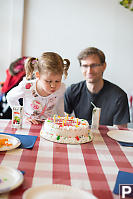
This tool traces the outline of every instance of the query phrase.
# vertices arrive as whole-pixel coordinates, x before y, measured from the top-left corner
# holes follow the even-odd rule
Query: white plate
[[[10,167],[0,166],[0,194],[3,193],[8,192],[16,188],[22,184],[23,180],[23,174],[18,170]]]
[[[11,150],[18,147],[21,143],[19,139],[13,136],[2,134],[0,134],[0,139],[6,139],[4,138],[8,139],[8,143],[11,143],[13,145],[9,146],[4,146],[0,147],[0,151],[4,151]]]
[[[95,196],[88,192],[83,191],[79,189],[74,188],[70,186],[57,184],[53,184],[51,185],[45,185],[37,187],[34,187],[29,189],[24,192],[22,199],[54,199],[86,199],[98,199]]]
[[[108,131],[107,134],[107,135],[113,139],[117,140],[117,141],[129,143],[133,143],[133,131],[119,130],[110,130],[112,131]]]

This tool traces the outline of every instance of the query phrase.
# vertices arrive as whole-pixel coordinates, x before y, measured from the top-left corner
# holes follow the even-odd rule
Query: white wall
[[[99,48],[106,53],[107,67],[104,78],[109,80],[117,84],[127,92],[133,89],[133,82],[132,78],[133,70],[132,58],[133,52],[133,12],[126,9],[119,4],[119,0],[49,0],[24,0],[24,18],[22,51],[22,55],[33,56],[40,56],[43,51],[55,51],[65,58],[69,58],[71,62],[71,67],[69,71],[69,76],[66,81],[67,85],[82,80],[82,78],[77,58],[78,53],[83,49],[89,46],[94,46]],[[15,0],[6,0],[4,1],[0,0],[1,4],[6,1],[10,6],[10,2]],[[6,62],[6,55],[3,58],[3,63]],[[7,50],[9,46],[7,41],[6,46]],[[5,17],[5,22],[10,19]],[[0,20],[0,26],[1,24],[1,18]],[[0,43],[1,41],[1,35],[0,37]]]
[[[1,72],[0,81],[4,81],[6,77],[6,71],[5,73],[6,68],[8,68],[10,63],[19,57],[23,56],[22,55],[22,45],[23,25],[23,20],[24,4],[24,0],[0,0],[0,56],[0,70]]]
[[[10,49],[10,39],[9,35],[10,35],[11,22],[10,18],[11,14],[11,5],[10,1],[8,1],[8,5],[5,1],[0,0],[0,75],[1,73],[0,77],[0,81],[3,81],[5,78],[5,67],[7,67],[10,62],[9,59],[10,61],[10,55],[9,57],[10,51],[9,53]]]

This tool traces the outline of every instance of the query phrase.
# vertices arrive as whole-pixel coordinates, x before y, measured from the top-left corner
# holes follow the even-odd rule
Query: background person
[[[89,124],[91,124],[93,106],[91,102],[101,109],[100,124],[103,125],[116,125],[119,127],[127,127],[127,123],[130,122],[129,110],[127,94],[118,86],[108,81],[103,79],[103,74],[106,68],[105,56],[102,51],[94,47],[89,47],[82,51],[81,52],[78,57],[82,74],[85,80],[75,84],[73,84],[69,87],[67,89],[65,93],[65,100],[64,98],[65,106],[65,112],[70,115],[74,111],[75,117],[82,118],[88,120]]]
[[[24,63],[27,57],[20,57],[11,63],[8,69],[6,69],[6,77],[5,81],[0,84],[0,119],[12,119],[12,111],[9,105],[8,105],[6,97],[7,93],[8,92],[14,87],[18,85],[22,80],[25,75],[25,72]],[[22,106],[22,99],[20,99],[20,103]]]

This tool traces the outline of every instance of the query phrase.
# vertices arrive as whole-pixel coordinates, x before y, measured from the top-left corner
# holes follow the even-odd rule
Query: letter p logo
[[[130,186],[122,186],[122,198],[126,198],[124,197],[131,193],[132,190]]]
[[[123,199],[127,197],[133,197],[133,185],[131,184],[120,184],[119,191],[121,192],[119,192],[121,196],[120,198]]]

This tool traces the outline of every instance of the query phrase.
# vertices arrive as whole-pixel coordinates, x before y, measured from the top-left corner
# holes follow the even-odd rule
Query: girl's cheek
[[[56,88],[60,88],[61,84],[62,83],[58,83],[56,87]]]

